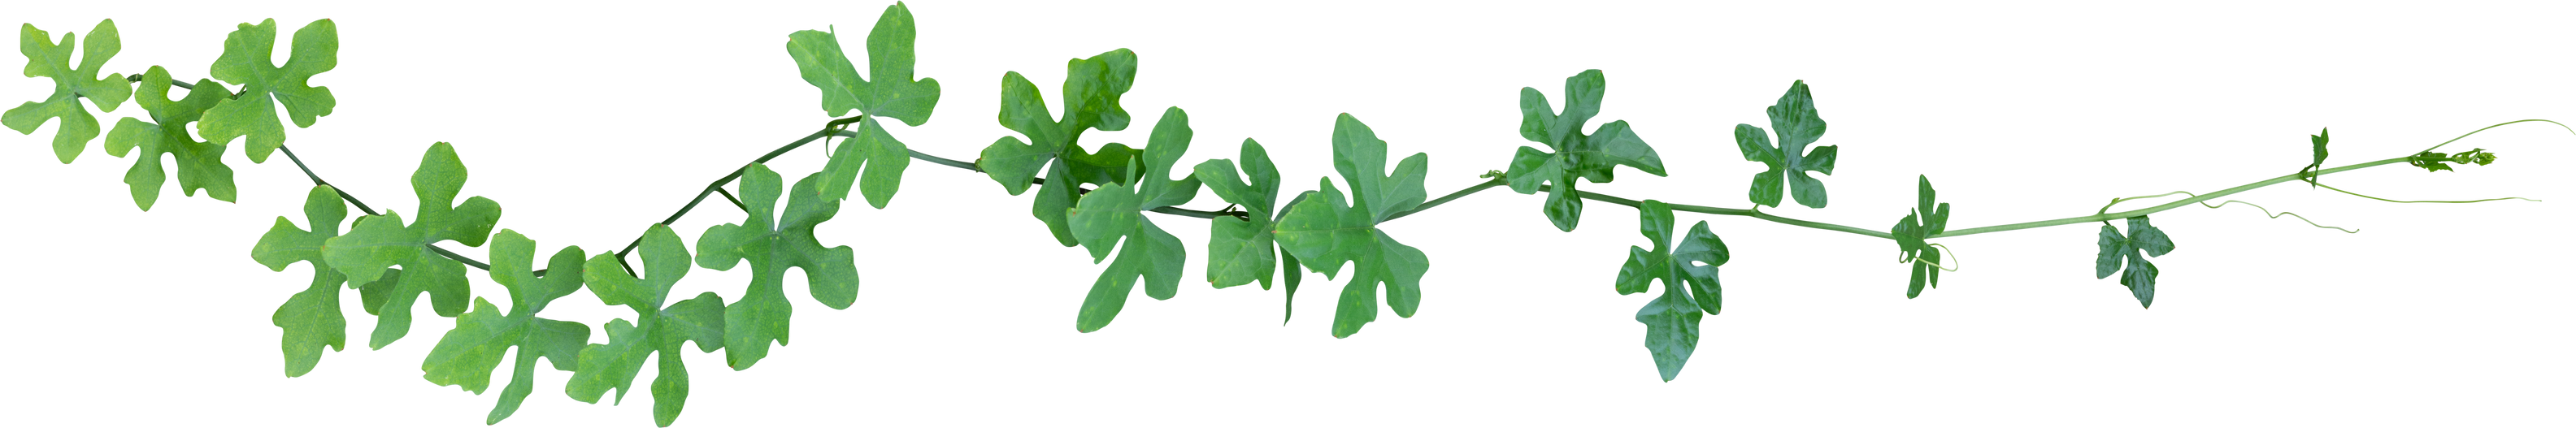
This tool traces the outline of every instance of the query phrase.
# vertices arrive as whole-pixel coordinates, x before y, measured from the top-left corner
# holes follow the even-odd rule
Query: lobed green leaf
[[[208,141],[218,144],[228,144],[237,138],[247,137],[244,153],[255,163],[262,162],[284,142],[284,129],[277,116],[276,107],[281,104],[298,128],[311,127],[319,117],[330,115],[337,102],[329,88],[309,86],[308,82],[315,75],[335,69],[338,46],[336,26],[330,19],[315,20],[295,32],[288,62],[282,67],[271,63],[277,28],[275,21],[270,18],[257,25],[243,23],[226,37],[224,52],[211,68],[210,74],[215,79],[244,87],[238,96],[222,100],[206,112],[199,130]]]
[[[1821,138],[1828,127],[1817,113],[1808,86],[1801,81],[1793,82],[1793,87],[1766,111],[1779,140],[1776,147],[1762,128],[1740,123],[1735,130],[1735,138],[1745,159],[1766,164],[1769,169],[1756,175],[1748,195],[1754,204],[1778,207],[1784,182],[1799,204],[1812,208],[1824,208],[1828,202],[1827,193],[1820,180],[1806,174],[1810,171],[1831,175],[1838,155],[1837,146],[1820,146],[1811,151],[1806,147]]]
[[[1666,175],[1659,157],[1653,149],[1636,136],[1625,121],[1606,122],[1589,135],[1578,132],[1580,127],[1597,113],[1605,88],[1605,80],[1600,70],[1588,70],[1566,79],[1565,94],[1568,103],[1562,113],[1552,112],[1546,97],[1534,88],[1524,87],[1521,92],[1522,134],[1528,140],[1544,144],[1556,152],[1551,153],[1527,146],[1519,147],[1505,175],[1506,181],[1514,191],[1524,194],[1535,193],[1543,183],[1554,183],[1541,211],[1562,231],[1573,231],[1578,224],[1582,207],[1581,199],[1577,197],[1577,176],[1600,184],[1612,181],[1615,167],[1624,165],[1658,176]]]
[[[1097,263],[1108,258],[1113,248],[1120,248],[1116,257],[1093,284],[1077,316],[1077,331],[1090,332],[1106,326],[1119,312],[1141,276],[1149,296],[1161,301],[1173,297],[1186,260],[1186,250],[1182,242],[1152,223],[1143,213],[1155,208],[1186,203],[1198,193],[1201,180],[1192,174],[1176,181],[1168,178],[1179,157],[1186,151],[1193,135],[1185,111],[1169,107],[1153,130],[1142,158],[1130,161],[1136,174],[1125,178],[1124,184],[1107,185],[1087,194],[1067,216],[1071,231]]]
[[[234,203],[237,193],[230,168],[220,161],[226,145],[196,141],[186,130],[187,123],[197,121],[206,110],[230,94],[210,80],[199,80],[183,99],[174,101],[168,98],[171,80],[166,70],[155,65],[142,77],[142,86],[134,95],[135,103],[149,113],[155,122],[145,122],[130,117],[122,119],[108,135],[106,148],[111,155],[122,157],[138,147],[142,152],[124,178],[138,207],[147,211],[153,206],[167,177],[161,164],[165,154],[177,159],[180,186],[185,194],[193,196],[202,188],[211,198]]]
[[[747,369],[765,356],[772,342],[785,346],[789,338],[789,322],[792,310],[782,291],[786,271],[791,268],[801,269],[807,278],[810,293],[816,300],[833,309],[845,309],[854,302],[859,284],[851,246],[822,247],[814,236],[814,227],[836,215],[841,201],[820,195],[821,173],[808,175],[796,183],[783,213],[776,208],[781,193],[780,176],[761,163],[745,166],[738,193],[749,212],[745,222],[712,226],[699,237],[696,264],[709,269],[728,270],[745,260],[751,265],[753,279],[742,298],[724,310],[727,365],[737,370]]]
[[[1006,73],[1002,82],[1000,124],[1029,138],[1024,144],[1020,138],[1005,136],[983,150],[977,166],[1014,196],[1023,193],[1044,170],[1045,178],[1032,205],[1032,215],[1042,222],[1064,247],[1080,244],[1065,222],[1066,209],[1075,207],[1082,194],[1075,189],[1082,184],[1119,184],[1114,180],[1129,174],[1111,169],[1126,165],[1133,152],[1118,144],[1103,147],[1098,154],[1085,153],[1077,142],[1085,129],[1109,131],[1124,130],[1131,119],[1117,101],[1132,85],[1136,68],[1136,57],[1130,50],[1118,49],[1083,59],[1071,59],[1061,94],[1064,98],[1062,119],[1051,118],[1035,85],[1014,71]]]
[[[1355,272],[1343,290],[1337,308],[1333,330],[1334,337],[1347,337],[1376,319],[1378,287],[1384,283],[1387,305],[1401,317],[1412,317],[1420,302],[1419,279],[1428,271],[1428,257],[1419,250],[1400,243],[1376,226],[1388,216],[1413,209],[1425,200],[1423,182],[1427,169],[1427,155],[1418,153],[1403,160],[1391,175],[1385,172],[1386,143],[1376,138],[1372,130],[1349,114],[1339,115],[1334,131],[1335,167],[1351,186],[1353,197],[1347,201],[1329,178],[1319,180],[1321,191],[1294,203],[1276,225],[1275,239],[1279,246],[1308,268],[1332,278],[1345,262],[1354,265]]]
[[[78,98],[87,98],[102,112],[112,112],[132,95],[132,87],[122,74],[111,73],[105,78],[98,77],[105,63],[121,50],[121,38],[112,20],[102,20],[90,33],[91,41],[81,52],[81,64],[74,68],[69,61],[77,42],[74,34],[66,33],[58,43],[50,41],[48,33],[29,24],[22,24],[20,51],[29,59],[23,74],[28,77],[51,77],[54,81],[54,92],[40,101],[25,102],[0,114],[0,124],[29,136],[44,123],[59,118],[57,133],[51,145],[61,163],[70,164],[91,140],[99,135],[100,129],[96,118],[78,103]]]
[[[660,353],[657,375],[650,388],[654,398],[654,417],[658,426],[670,426],[683,409],[689,389],[688,376],[681,358],[684,343],[694,341],[702,352],[711,353],[725,346],[728,311],[721,297],[709,292],[668,306],[663,305],[671,288],[688,273],[692,257],[682,241],[668,226],[656,224],[647,229],[640,247],[646,278],[636,278],[625,271],[616,254],[605,252],[590,258],[581,274],[602,303],[634,309],[641,324],[618,318],[603,326],[609,343],[582,345],[574,375],[564,387],[569,397],[592,404],[609,391],[616,391],[614,402],[620,402],[648,358]],[[769,190],[773,201],[777,190]]]
[[[1641,309],[1634,317],[1649,328],[1645,342],[1664,382],[1675,379],[1697,345],[1702,313],[1717,315],[1722,307],[1722,288],[1718,278],[1719,268],[1731,258],[1723,241],[1709,229],[1707,221],[1699,222],[1677,242],[1673,237],[1675,221],[1669,204],[1650,199],[1640,202],[1640,233],[1652,242],[1654,249],[1632,246],[1613,284],[1620,294],[1646,293],[1652,281],[1661,281],[1666,291]]]
[[[442,141],[431,146],[411,179],[418,202],[419,221],[406,227],[397,213],[360,217],[348,234],[326,240],[324,255],[329,264],[348,277],[350,283],[361,284],[362,300],[379,319],[369,347],[379,349],[408,334],[413,304],[421,293],[431,294],[434,311],[440,316],[454,317],[466,310],[468,288],[464,264],[432,252],[429,246],[442,241],[453,241],[471,247],[482,246],[502,212],[497,202],[478,196],[450,207],[467,179],[467,171],[451,145]],[[401,266],[402,275],[392,275],[392,266]],[[397,278],[393,281],[378,282],[383,278]]]
[[[297,377],[310,372],[317,364],[325,347],[335,351],[344,349],[346,322],[339,306],[341,285],[347,282],[347,277],[328,263],[323,252],[327,240],[339,235],[339,223],[346,218],[347,211],[336,190],[329,186],[316,186],[309,193],[304,209],[311,231],[297,227],[284,216],[278,217],[274,225],[255,245],[251,253],[252,259],[274,271],[281,271],[296,262],[306,262],[312,269],[313,277],[309,287],[291,297],[272,314],[272,323],[283,330],[281,349],[284,355],[286,377]]]
[[[2123,274],[2120,283],[2131,290],[2143,307],[2151,307],[2155,289],[2155,280],[2160,271],[2146,257],[2159,257],[2172,251],[2175,245],[2166,234],[2151,224],[2146,216],[2128,218],[2129,232],[2125,235],[2107,223],[2102,228],[2097,241],[2098,252],[2095,266],[2098,278],[2108,278],[2114,271]]]

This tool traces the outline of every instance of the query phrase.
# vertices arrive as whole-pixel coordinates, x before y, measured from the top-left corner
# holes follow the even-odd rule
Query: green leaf
[[[54,144],[54,162],[71,162],[80,156],[80,148],[100,144],[100,134],[107,130],[97,120],[116,115],[116,110],[135,90],[123,80],[100,71],[124,68],[124,31],[119,31],[112,17],[90,26],[90,31],[69,31],[65,34],[47,34],[29,22],[18,27],[18,55],[27,61],[22,73],[39,96],[0,112],[0,121],[11,136],[32,143],[37,131],[51,131]]]
[[[508,348],[517,347],[510,381],[487,417],[487,424],[497,423],[511,415],[531,392],[538,358],[549,359],[556,370],[572,371],[577,368],[579,351],[586,345],[591,332],[584,324],[535,317],[550,302],[578,290],[583,283],[584,253],[579,247],[566,247],[551,257],[542,277],[531,270],[536,243],[515,231],[505,229],[491,239],[489,277],[509,290],[511,307],[506,315],[484,299],[476,298],[473,310],[456,319],[456,326],[444,335],[422,363],[425,379],[441,386],[455,386],[480,395],[488,386],[492,373]]]
[[[1582,197],[1573,189],[1583,183],[1606,187],[1615,168],[1633,168],[1647,175],[1662,175],[1664,160],[1654,153],[1654,146],[1627,124],[1600,111],[1607,89],[1598,70],[1582,70],[1566,77],[1566,107],[1554,108],[1533,84],[1520,87],[1520,147],[1515,147],[1506,175],[1514,192],[1538,202],[1541,217],[1571,233],[1582,209]]]
[[[1072,222],[1074,237],[1100,273],[1074,316],[1081,333],[1097,333],[1118,310],[1118,294],[1126,294],[1128,283],[1143,289],[1147,299],[1170,299],[1180,288],[1180,274],[1187,258],[1178,237],[1144,216],[1146,196],[1140,191],[1165,185],[1155,180],[1145,180],[1133,187],[1108,182],[1086,194],[1065,218]],[[1142,168],[1127,170],[1147,170],[1151,173],[1163,173],[1168,168]],[[1164,162],[1180,162],[1180,156],[1164,157]]]
[[[1906,262],[1911,263],[1911,273],[1907,293],[1909,299],[1917,297],[1926,287],[1937,288],[1941,257],[1940,251],[1925,241],[1927,237],[1944,232],[1950,209],[1949,203],[1934,204],[1936,192],[1926,176],[1919,175],[1918,205],[1911,213],[1899,221],[1889,232],[1894,237]]]
[[[335,351],[344,349],[346,323],[340,308],[340,287],[348,278],[326,261],[323,250],[326,241],[339,235],[339,223],[346,217],[347,211],[336,190],[329,186],[316,186],[309,192],[304,211],[311,226],[310,232],[298,227],[282,215],[254,247],[250,255],[255,261],[275,271],[281,271],[295,262],[305,262],[312,268],[313,278],[309,286],[291,297],[272,314],[272,323],[283,330],[281,349],[284,355],[286,377],[297,377],[309,372],[317,365],[325,346]]]
[[[1273,229],[1276,198],[1281,181],[1277,171],[1263,147],[1251,138],[1242,143],[1239,157],[1243,163],[1243,169],[1239,174],[1234,160],[1212,159],[1199,164],[1194,170],[1195,177],[1207,185],[1221,200],[1243,207],[1248,218],[1220,217],[1212,218],[1208,250],[1207,278],[1216,289],[1259,282],[1264,290],[1271,288],[1273,272],[1279,265]]]
[[[2104,284],[2118,284],[2143,308],[2156,297],[2156,256],[2172,252],[2174,237],[2165,234],[2164,227],[2156,227],[2154,220],[2147,217],[2131,217],[2113,222],[2103,222],[2094,238],[2094,281],[2100,281]]]
[[[1117,49],[1085,59],[1070,59],[1062,91],[1063,119],[1052,119],[1035,85],[1016,72],[1006,72],[1002,82],[1000,124],[1029,138],[1025,144],[1019,137],[1006,136],[984,149],[976,165],[1013,195],[1022,194],[1043,169],[1046,176],[1032,205],[1032,212],[1065,247],[1079,244],[1066,224],[1066,209],[1074,207],[1081,195],[1075,187],[1081,184],[1110,184],[1126,174],[1101,168],[1127,165],[1124,145],[1104,146],[1098,155],[1086,154],[1077,142],[1084,130],[1123,131],[1131,119],[1117,101],[1133,84],[1137,57],[1127,49]]]
[[[1321,188],[1293,206],[1279,221],[1272,240],[1311,268],[1328,273],[1342,292],[1342,301],[1335,304],[1333,338],[1350,338],[1382,308],[1410,318],[1425,309],[1419,301],[1419,279],[1430,271],[1430,257],[1389,229],[1377,229],[1390,216],[1422,204],[1422,170],[1425,166],[1425,155],[1408,155],[1391,170],[1386,169],[1386,154],[1374,131],[1347,112],[1334,122],[1332,175],[1320,175]]]
[[[728,344],[735,338],[755,338],[755,335],[734,335],[734,314],[712,291],[680,292],[680,278],[693,271],[693,247],[687,230],[656,223],[645,231],[635,257],[644,260],[644,278],[628,277],[615,258],[591,258],[582,274],[605,302],[636,308],[637,317],[617,317],[608,324],[608,343],[592,343],[580,353],[580,367],[563,387],[578,400],[597,400],[617,388],[628,387],[637,370],[649,361],[658,361],[652,385],[654,420],[664,425],[688,408],[688,371],[679,363],[696,351],[715,351],[721,345],[729,345],[729,351],[740,351],[748,345]],[[775,294],[764,294],[757,288],[741,299],[775,299]],[[743,222],[724,222],[718,226],[740,228]],[[748,325],[763,320],[746,320]]]
[[[270,63],[275,45],[277,26],[273,18],[256,25],[243,23],[226,38],[224,51],[209,71],[213,78],[244,87],[238,97],[221,100],[206,114],[198,130],[209,142],[227,145],[236,138],[247,136],[246,155],[255,163],[262,162],[284,142],[284,129],[277,116],[276,105],[281,104],[298,128],[312,127],[318,117],[330,115],[336,102],[329,88],[309,86],[308,82],[315,75],[336,68],[337,37],[336,26],[330,19],[315,20],[295,32],[288,62],[282,67]]]
[[[2301,170],[2300,175],[2303,180],[2311,183],[2313,188],[2318,184],[2315,172],[2321,168],[2323,162],[2328,156],[2329,152],[2327,146],[2330,138],[2326,128],[2321,128],[2320,134],[2310,136],[2313,148],[2313,159],[2311,164]]]
[[[770,349],[788,339],[788,317],[794,309],[786,301],[786,277],[802,272],[818,303],[831,298],[836,307],[846,307],[857,290],[858,256],[846,245],[826,249],[813,230],[840,210],[840,201],[850,187],[850,175],[871,157],[885,157],[861,151],[865,147],[885,147],[868,141],[872,131],[860,131],[860,139],[844,139],[821,168],[788,186],[781,186],[781,178],[766,165],[748,165],[737,185],[737,195],[750,213],[738,222],[722,222],[706,229],[706,236],[698,245],[698,258],[727,281],[744,281],[744,295],[724,308],[724,339],[727,364],[740,364],[770,355]]]
[[[1834,144],[1825,141],[1829,131],[1824,124],[1824,107],[1817,101],[1815,90],[1801,80],[1783,93],[1761,114],[1768,120],[1758,124],[1736,124],[1736,143],[1746,159],[1763,169],[1754,171],[1754,185],[1746,192],[1756,208],[1765,211],[1797,211],[1800,218],[1824,205],[1824,180],[1834,173]]]
[[[168,99],[171,78],[165,69],[154,65],[143,77],[142,86],[134,95],[135,103],[149,113],[155,122],[145,122],[130,117],[122,119],[107,138],[107,150],[112,155],[123,157],[129,150],[140,148],[142,152],[124,178],[138,207],[148,211],[157,199],[167,177],[162,166],[163,154],[173,155],[177,160],[180,186],[185,194],[193,196],[202,189],[212,198],[228,202],[235,202],[236,189],[232,179],[232,170],[220,161],[225,145],[196,141],[186,130],[187,123],[198,120],[206,110],[230,94],[210,80],[199,80],[183,99],[175,101]]]
[[[400,268],[391,291],[384,291],[385,303],[374,312],[377,322],[409,322],[413,307],[427,298],[434,316],[453,317],[466,309],[466,287],[475,277],[464,264],[429,249],[432,244],[471,255],[484,252],[484,244],[492,233],[492,219],[498,219],[497,206],[483,196],[472,196],[461,204],[451,204],[459,187],[464,185],[464,167],[446,142],[436,142],[420,156],[420,167],[412,171],[412,205],[418,210],[414,217],[366,217],[342,234],[322,242],[322,259],[354,284],[373,284]],[[410,334],[410,327],[378,327],[368,337],[368,344],[380,349]]]
[[[1658,375],[1670,382],[1680,371],[1680,363],[1698,355],[1698,324],[1726,308],[1726,284],[1718,280],[1718,272],[1734,267],[1734,255],[1708,226],[1708,222],[1676,222],[1671,205],[1662,199],[1642,199],[1636,222],[1643,242],[1628,249],[1628,255],[1609,282],[1625,302],[1642,302],[1635,317]]]

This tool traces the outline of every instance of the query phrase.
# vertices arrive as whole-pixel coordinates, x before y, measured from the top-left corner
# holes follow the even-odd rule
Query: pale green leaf
[[[274,65],[271,60],[278,28],[274,20],[270,19],[256,25],[243,23],[227,36],[222,54],[211,68],[210,75],[215,79],[244,87],[238,97],[222,100],[206,112],[200,131],[209,142],[227,144],[246,135],[245,153],[254,163],[263,161],[285,141],[284,129],[277,116],[276,107],[281,104],[298,128],[311,127],[319,116],[330,115],[337,102],[329,88],[309,86],[308,82],[314,75],[335,69],[338,46],[336,26],[330,19],[315,20],[295,32],[288,61],[284,66]]]

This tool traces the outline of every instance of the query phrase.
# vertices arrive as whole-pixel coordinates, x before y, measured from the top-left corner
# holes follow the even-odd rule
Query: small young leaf
[[[1775,148],[1762,128],[1739,123],[1734,134],[1745,160],[1765,163],[1769,169],[1756,175],[1749,196],[1754,204],[1778,207],[1784,181],[1798,203],[1811,208],[1824,208],[1827,203],[1827,192],[1819,179],[1807,175],[1808,171],[1831,175],[1838,152],[1837,146],[1820,146],[1809,152],[1807,146],[1821,138],[1827,128],[1826,122],[1818,115],[1808,88],[1802,81],[1793,82],[1792,88],[1773,106],[1766,109],[1774,131],[1779,135],[1779,144]]]
[[[105,78],[97,77],[105,63],[121,49],[121,41],[113,20],[102,20],[90,33],[90,42],[81,52],[81,65],[76,68],[69,64],[76,42],[75,34],[66,33],[58,44],[51,41],[47,32],[38,29],[31,24],[22,24],[20,51],[29,59],[23,73],[28,77],[51,77],[55,81],[53,93],[41,101],[25,102],[0,114],[0,124],[29,136],[46,121],[61,118],[52,146],[60,162],[68,164],[76,158],[90,140],[96,138],[100,131],[97,119],[78,103],[78,98],[87,98],[103,112],[112,112],[131,96],[132,87],[122,74],[111,73]]]
[[[2313,159],[2311,164],[2301,170],[2301,179],[2311,183],[2313,187],[2317,185],[2316,171],[2321,168],[2324,161],[2328,156],[2329,152],[2327,146],[2329,139],[2329,135],[2326,129],[2321,128],[2320,134],[2310,136],[2313,147]]]
[[[1950,209],[1949,203],[1935,204],[1936,193],[1927,176],[1918,176],[1919,184],[1917,205],[1911,213],[1902,219],[1890,231],[1899,246],[1905,261],[1911,264],[1907,298],[1916,298],[1925,288],[1937,288],[1941,257],[1940,251],[1925,241],[1930,236],[1939,234],[1945,231]]]
[[[1573,231],[1578,224],[1582,206],[1576,195],[1576,178],[1581,177],[1597,183],[1611,182],[1615,166],[1624,165],[1658,176],[1666,175],[1657,153],[1633,133],[1625,121],[1606,122],[1589,135],[1578,132],[1580,127],[1598,112],[1605,85],[1602,71],[1588,70],[1566,79],[1565,96],[1568,103],[1562,113],[1551,112],[1546,97],[1534,88],[1524,87],[1521,93],[1522,124],[1519,130],[1526,139],[1544,144],[1556,152],[1550,153],[1526,146],[1519,148],[1505,176],[1512,190],[1524,194],[1535,193],[1543,183],[1554,183],[1541,211],[1562,231]]]

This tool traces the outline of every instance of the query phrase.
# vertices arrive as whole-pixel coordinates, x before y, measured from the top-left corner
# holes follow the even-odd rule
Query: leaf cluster
[[[1154,208],[1183,204],[1194,198],[1202,184],[1195,174],[1186,174],[1179,181],[1167,178],[1193,137],[1185,111],[1174,106],[1159,119],[1140,158],[1131,159],[1120,184],[1108,184],[1084,195],[1067,216],[1072,233],[1097,263],[1107,260],[1114,246],[1118,256],[1104,269],[1086,296],[1076,320],[1077,331],[1092,332],[1107,325],[1118,314],[1141,276],[1148,296],[1160,301],[1174,297],[1188,255],[1184,244],[1142,214]]]
[[[1038,86],[1019,70],[1002,74],[1002,104],[994,115],[1005,133],[976,156],[976,168],[981,168],[993,186],[999,186],[1030,203],[1030,212],[1036,219],[1036,235],[1058,243],[1077,241],[1062,214],[1074,204],[1074,192],[1126,178],[1128,163],[1142,151],[1124,142],[1083,143],[1099,137],[1121,137],[1128,121],[1126,90],[1133,87],[1141,62],[1123,46],[1086,57],[1073,57],[1064,63],[1064,120],[1052,116]]]
[[[1736,148],[1755,169],[1751,187],[1744,191],[1756,209],[1764,211],[1788,211],[1792,209],[1820,209],[1824,204],[1824,179],[1834,174],[1834,144],[1825,140],[1830,130],[1824,124],[1824,103],[1816,100],[1816,89],[1799,80],[1767,108],[1762,108],[1762,120],[1757,125],[1741,120],[1736,126]]]
[[[1322,187],[1292,207],[1278,223],[1273,239],[1313,270],[1328,273],[1340,293],[1332,317],[1333,338],[1350,338],[1383,311],[1409,317],[1430,313],[1430,305],[1422,301],[1422,277],[1430,273],[1430,257],[1399,229],[1380,229],[1387,218],[1422,205],[1422,173],[1428,156],[1416,151],[1390,168],[1386,164],[1386,142],[1347,110],[1332,120],[1332,172],[1315,181]]]
[[[1951,204],[1945,203],[1934,204],[1936,193],[1927,176],[1919,176],[1918,203],[1914,210],[1896,224],[1890,231],[1900,249],[1902,260],[1909,263],[1911,275],[1907,291],[1908,299],[1918,297],[1925,288],[1937,288],[1942,260],[1940,251],[1926,242],[1926,238],[1945,232]]]
[[[1582,196],[1574,196],[1574,186],[1582,182],[1604,187],[1617,168],[1633,168],[1647,175],[1662,175],[1664,162],[1654,154],[1654,146],[1623,121],[1602,110],[1602,95],[1608,92],[1599,70],[1582,70],[1566,77],[1566,103],[1548,103],[1535,85],[1523,85],[1520,89],[1520,147],[1513,151],[1509,174],[1512,191],[1533,197],[1556,227],[1572,233],[1582,204]]]
[[[1700,322],[1708,322],[1726,307],[1726,284],[1718,280],[1718,272],[1734,267],[1734,255],[1705,222],[1677,222],[1672,213],[1672,204],[1664,204],[1664,199],[1644,199],[1638,202],[1637,232],[1643,239],[1643,245],[1632,245],[1611,284],[1625,302],[1637,302],[1636,319],[1646,339],[1646,349],[1654,358],[1654,369],[1668,381],[1680,372],[1680,363],[1698,355]]]
[[[328,19],[312,22],[295,33],[287,65],[271,64],[278,25],[271,19],[256,25],[244,23],[226,37],[224,52],[209,69],[210,76],[242,87],[238,94],[209,79],[175,83],[166,68],[152,65],[146,73],[131,78],[114,72],[99,78],[106,63],[122,48],[115,22],[105,19],[90,32],[87,45],[78,46],[74,34],[65,34],[57,43],[31,24],[21,26],[21,52],[27,57],[26,76],[53,78],[55,91],[44,100],[27,102],[0,115],[0,122],[23,134],[31,134],[46,121],[59,123],[52,145],[59,161],[70,164],[100,132],[98,119],[76,101],[85,97],[102,112],[112,112],[130,97],[148,113],[142,117],[122,117],[108,133],[104,149],[117,158],[140,151],[123,178],[138,208],[151,210],[172,172],[164,169],[163,159],[175,159],[177,180],[182,192],[192,196],[202,191],[214,199],[233,203],[237,196],[231,170],[221,159],[233,141],[248,136],[244,154],[254,162],[263,162],[285,139],[275,106],[282,104],[298,127],[309,127],[336,105],[328,87],[308,87],[307,80],[336,66],[337,38],[335,25]],[[189,89],[177,100],[170,99],[173,85]],[[76,46],[82,48],[78,67],[70,62]]]

